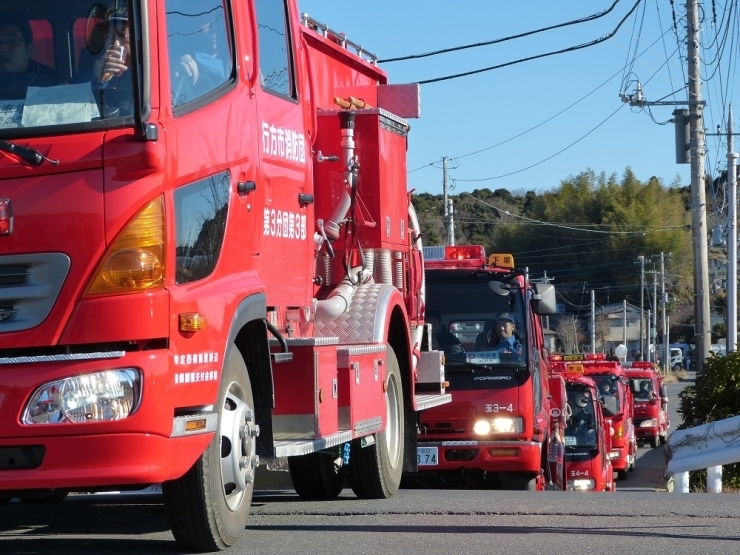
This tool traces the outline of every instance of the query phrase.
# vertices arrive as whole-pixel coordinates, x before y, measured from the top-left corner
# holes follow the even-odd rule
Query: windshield
[[[501,296],[502,289],[494,286],[500,282],[493,281],[489,287],[490,278],[479,282],[457,281],[427,283],[426,295],[427,305],[426,320],[433,325],[432,347],[446,352],[446,366],[465,365],[473,369],[476,365],[488,367],[511,365],[520,366],[526,364],[527,350],[527,330],[524,306],[524,296],[520,288],[512,287]]]
[[[90,127],[111,126],[106,120],[114,120],[133,115],[132,59],[130,50],[132,37],[141,35],[134,32],[125,0],[105,4],[78,0],[67,0],[55,3],[38,0],[5,0],[0,8],[0,138],[11,138],[21,130],[46,128],[50,126],[71,125]]]
[[[630,380],[635,402],[636,401],[652,401],[655,397],[652,380],[647,378],[641,379],[636,378]]]
[[[570,415],[567,420],[565,432],[564,443],[566,447],[570,447],[597,446],[597,423],[594,406],[594,401],[590,390],[584,389],[576,389],[574,390],[569,390],[567,394]]]

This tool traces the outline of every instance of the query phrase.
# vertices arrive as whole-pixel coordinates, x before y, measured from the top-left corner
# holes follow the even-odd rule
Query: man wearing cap
[[[515,335],[516,327],[515,321],[512,314],[507,312],[497,315],[494,325],[487,333],[484,346],[484,350],[488,350],[497,351],[503,354],[510,354],[520,356],[523,351],[523,347],[521,343]]]
[[[9,12],[0,12],[0,99],[25,99],[28,86],[46,87],[60,84],[59,77],[52,68],[32,60],[33,50],[33,35],[28,20],[18,14]]]

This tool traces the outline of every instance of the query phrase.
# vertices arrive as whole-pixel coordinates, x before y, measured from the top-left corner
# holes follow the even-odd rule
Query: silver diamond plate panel
[[[437,394],[429,395],[417,394],[415,396],[416,410],[418,411],[423,410],[444,404],[451,402],[451,394]]]
[[[355,425],[355,434],[364,434],[382,429],[382,418],[380,417],[373,418],[357,422]]]
[[[369,345],[353,347],[344,347],[337,349],[338,357],[346,357],[355,356],[385,352],[387,348],[385,344],[379,344],[377,345]]]
[[[401,296],[397,289],[389,284],[372,284],[358,287],[349,309],[344,313],[335,319],[316,321],[314,328],[316,336],[325,337],[338,336],[340,344],[370,344],[385,343],[386,339],[384,328],[390,301],[394,295]]]
[[[306,455],[315,452],[337,445],[348,442],[352,440],[352,431],[342,431],[326,437],[313,440],[303,441],[274,441],[275,457],[282,457]]]
[[[73,361],[86,361],[104,359],[121,358],[125,356],[125,351],[114,351],[110,352],[83,353],[71,354],[65,354],[41,356],[21,357],[8,357],[0,358],[0,365],[5,364],[26,364],[52,362]]]
[[[339,337],[321,336],[323,337],[310,337],[284,338],[288,346],[324,346],[335,345],[339,343]],[[273,338],[269,340],[270,347],[280,346],[280,342],[276,339]]]

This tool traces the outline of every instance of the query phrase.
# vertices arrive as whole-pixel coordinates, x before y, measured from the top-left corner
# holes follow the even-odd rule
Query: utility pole
[[[627,301],[625,298],[623,301],[623,341],[622,343],[626,348],[628,344],[627,339]]]
[[[661,290],[661,336],[663,344],[663,370],[665,374],[670,371],[669,356],[670,352],[666,338],[667,334],[666,305],[665,280],[665,260],[666,256],[662,251],[659,255],[653,255],[652,258],[659,258],[660,262]],[[656,299],[655,309],[656,311],[656,321],[658,304]],[[671,255],[669,252],[667,258],[671,259]]]
[[[658,304],[657,289],[657,277],[658,273],[657,270],[650,270],[645,273],[652,274],[653,278],[653,289],[651,302],[652,310],[649,311],[648,316],[648,324],[649,330],[648,335],[651,339],[648,345],[652,345],[652,353],[653,353],[649,359],[652,362],[657,362],[658,351],[657,346],[657,315],[658,311],[657,308]]]
[[[640,263],[640,341],[639,339],[640,360],[647,360],[645,357],[644,330],[644,305],[645,273],[644,269],[645,257],[639,254],[637,263]]]
[[[732,106],[730,105],[729,110],[727,134],[728,151],[727,156],[728,165],[727,170],[727,182],[729,198],[729,226],[727,288],[727,354],[736,349],[737,343],[737,222],[736,203],[737,189],[736,185],[737,175],[737,165],[738,153],[733,152],[733,133]]]
[[[450,246],[454,246],[455,242],[454,235],[453,205],[451,199],[448,199],[448,185],[447,164],[448,160],[447,156],[442,158],[443,178],[443,192],[444,214],[444,218],[446,237],[446,245]]]
[[[595,291],[591,289],[591,353],[594,354],[596,353],[596,341],[595,318]]]
[[[688,85],[689,99],[689,123],[691,174],[692,219],[694,262],[694,286],[695,334],[697,358],[696,372],[702,373],[705,359],[709,356],[711,344],[707,234],[706,208],[704,177],[704,159],[705,151],[703,129],[703,103],[701,98],[699,0],[687,0]]]
[[[704,164],[705,148],[702,111],[705,104],[701,97],[699,0],[686,0],[687,20],[688,96],[688,102],[646,101],[643,92],[642,84],[638,82],[634,95],[620,94],[621,99],[633,106],[643,107],[648,106],[688,104],[688,110],[677,110],[673,112],[675,117],[677,144],[677,163],[686,163],[685,155],[688,148],[691,167],[691,184],[692,238],[694,261],[694,308],[696,353],[697,359],[696,372],[702,372],[705,359],[709,356],[711,344],[707,234]],[[688,146],[685,141],[685,121],[688,120]]]

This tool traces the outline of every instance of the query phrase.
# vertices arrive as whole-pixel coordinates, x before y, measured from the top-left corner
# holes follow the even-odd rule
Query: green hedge
[[[703,373],[696,378],[695,385],[687,386],[679,395],[679,406],[678,411],[684,423],[677,429],[683,429],[740,415],[740,352],[734,351],[725,356],[713,354],[705,361]],[[740,463],[723,466],[723,488],[740,488]],[[706,489],[706,471],[690,472],[690,487],[697,490]]]

